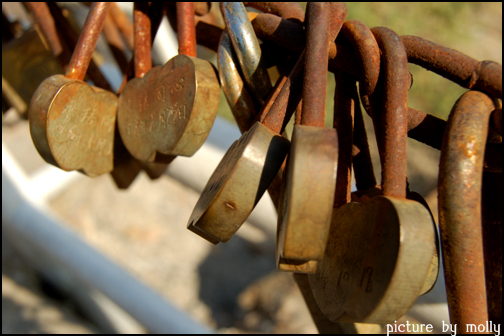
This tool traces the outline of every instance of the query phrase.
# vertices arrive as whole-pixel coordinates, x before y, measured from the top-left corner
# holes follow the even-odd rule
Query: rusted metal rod
[[[441,156],[438,187],[439,193],[439,212],[441,240],[443,250],[444,270],[451,324],[456,324],[465,333],[467,324],[484,324],[488,321],[482,236],[481,213],[481,201],[483,162],[483,155],[487,138],[489,117],[493,109],[493,104],[491,99],[483,93],[475,91],[469,91],[458,100],[450,113],[441,151]]]
[[[409,62],[420,66],[426,69],[434,72],[454,82],[465,88],[484,91],[492,97],[498,98],[502,98],[502,66],[496,62],[490,61],[478,61],[456,50],[442,46],[417,36],[401,36],[400,38],[406,48]]]

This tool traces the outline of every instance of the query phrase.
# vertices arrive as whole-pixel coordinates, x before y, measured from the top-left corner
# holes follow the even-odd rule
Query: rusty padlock
[[[301,118],[296,118],[288,160],[283,180],[278,221],[276,262],[279,270],[307,273],[315,273],[317,264],[323,257],[330,227],[334,196],[335,192],[338,145],[336,130],[332,128],[325,128],[325,100],[328,51],[329,41],[334,41],[343,23],[346,12],[342,15],[335,28],[329,29],[332,19],[329,3],[318,3],[312,2],[307,5],[307,42],[305,52],[305,65],[303,91],[303,106]]]
[[[111,92],[93,87],[82,81],[89,63],[98,38],[103,25],[109,4],[105,3],[94,3],[91,7],[65,76],[61,75],[52,76],[43,81],[34,94],[31,101],[29,112],[30,132],[35,146],[40,154],[47,162],[59,167],[64,170],[80,170],[91,177],[110,172],[113,168],[113,153],[114,135],[117,106],[117,97]]]
[[[461,330],[467,331],[468,324],[485,325],[489,320],[485,287],[485,263],[483,255],[482,214],[481,210],[483,162],[490,115],[494,107],[492,99],[483,93],[476,91],[468,91],[457,100],[449,116],[446,130],[443,139],[438,183],[440,231],[443,251],[444,270],[450,318],[450,322],[458,325]],[[500,287],[502,291],[502,281]]]
[[[409,308],[418,296],[429,290],[433,284],[430,274],[436,250],[436,229],[429,212],[421,203],[406,200],[406,119],[408,79],[407,62],[405,51],[397,36],[391,31],[385,28],[374,28],[373,32],[382,50],[384,61],[384,89],[387,93],[382,103],[383,112],[374,104],[373,114],[377,128],[377,139],[380,144],[380,157],[382,161],[382,196],[371,197],[364,203],[350,202],[334,211],[329,240],[324,258],[320,263],[316,274],[309,276],[310,284],[319,307],[331,321],[373,322],[378,323],[389,322],[402,316]],[[383,134],[395,134],[382,140],[378,139]],[[387,162],[387,157],[393,157],[396,162]]]
[[[120,133],[126,147],[134,157],[142,161],[163,162],[164,158],[158,154],[191,156],[198,150],[206,139],[215,120],[220,98],[220,87],[214,68],[209,62],[195,58],[195,52],[190,55],[180,54],[174,57],[163,66],[155,67],[148,71],[143,78],[136,78],[129,81],[119,99],[118,112],[118,124]],[[189,16],[194,17],[194,10],[180,12],[181,21],[186,22]],[[182,41],[181,52],[185,44],[195,44],[195,38],[190,41]],[[194,32],[194,23],[187,28]]]

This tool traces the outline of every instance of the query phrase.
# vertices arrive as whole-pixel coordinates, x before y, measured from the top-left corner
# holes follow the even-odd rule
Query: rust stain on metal
[[[305,14],[303,10],[300,5],[296,2],[244,2],[244,5],[263,11],[261,12],[277,15],[284,19],[294,21],[300,23],[304,22],[305,18]]]
[[[406,145],[408,120],[407,115],[407,101],[409,76],[406,51],[400,39],[392,30],[382,27],[371,29],[382,52],[383,62],[383,85],[383,89],[376,90],[370,98],[373,112],[373,120],[375,127],[382,165],[382,186],[384,195],[405,198],[406,194]]]
[[[110,3],[99,2],[91,4],[90,13],[94,14],[88,16],[78,40],[67,70],[65,76],[69,78],[83,80],[87,69],[91,60],[91,56],[95,47],[104,24],[107,13]]]
[[[177,29],[179,49],[179,54],[189,56],[196,57],[196,36],[195,27],[194,10],[195,6],[193,2],[176,2],[177,20]]]
[[[439,193],[439,210],[441,241],[443,250],[444,268],[451,324],[456,323],[462,330],[466,330],[466,325],[470,323],[483,324],[488,320],[483,253],[481,223],[481,185],[483,169],[483,154],[487,137],[488,123],[493,106],[492,100],[483,93],[474,91],[468,91],[457,101],[450,114],[442,145],[438,187]]]
[[[440,75],[460,85],[465,88],[481,90],[496,98],[502,98],[502,66],[496,62],[490,61],[484,61],[480,62],[458,51],[440,45],[416,36],[401,36],[401,39],[406,47],[408,55],[408,61],[423,67]]]

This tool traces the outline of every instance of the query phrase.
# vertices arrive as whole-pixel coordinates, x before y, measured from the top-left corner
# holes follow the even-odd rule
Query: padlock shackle
[[[257,112],[252,98],[247,89],[238,69],[239,65],[235,55],[227,29],[223,30],[217,52],[217,58],[220,84],[230,106],[241,133],[245,133],[253,125]]]
[[[308,2],[306,10],[306,36],[305,59],[303,86],[303,105],[301,119],[301,125],[321,127],[325,127],[325,110],[326,94],[327,74],[329,30],[330,22],[330,4],[323,2]]]
[[[454,105],[448,119],[441,151],[438,186],[440,229],[448,303],[451,323],[459,325],[462,330],[467,330],[465,325],[469,323],[483,324],[488,321],[487,302],[487,294],[485,290],[485,267],[483,251],[482,216],[482,179],[484,158],[490,115],[494,108],[493,102],[486,94],[476,91],[470,91],[463,94]]]
[[[152,67],[151,50],[152,46],[151,31],[151,20],[148,14],[149,10],[149,6],[148,2],[134,2],[134,60],[135,78],[142,78]]]
[[[195,20],[194,16],[195,12],[195,6],[193,2],[176,2],[177,29],[179,50],[179,54],[193,57],[197,57],[196,46],[196,39]]]
[[[336,38],[343,24],[347,12],[346,5],[341,2],[330,3],[320,2],[315,3],[308,3],[306,13],[306,51],[303,91],[303,109],[300,122],[304,125],[321,127],[325,127],[325,105],[329,48]]]
[[[408,92],[410,81],[409,72],[407,66],[407,55],[403,44],[395,32],[385,27],[376,27],[371,29],[382,52],[382,61],[381,78],[378,83],[378,87],[371,99],[373,118],[382,167],[382,192],[384,196],[390,196],[402,198],[406,198],[407,148],[408,114]]]
[[[66,72],[65,76],[72,79],[84,80],[84,78],[99,37],[105,23],[105,20],[110,3],[104,2],[94,2],[91,6],[81,33]]]
[[[365,90],[365,94],[368,96],[372,95],[376,87],[378,81],[380,70],[380,49],[372,32],[366,25],[359,21],[355,20],[349,20],[344,22],[341,33],[346,39],[352,43],[360,66],[360,80]]]
[[[344,37],[352,43],[360,66],[359,84],[361,89],[361,94],[362,102],[366,109],[370,109],[369,102],[369,98],[374,92],[378,81],[380,70],[380,49],[373,34],[369,28],[361,22],[356,20],[349,20],[344,22],[341,33]],[[358,98],[358,95],[355,99],[354,110],[354,123],[353,144],[355,152],[352,161],[357,186],[357,190],[361,191],[370,189],[376,187],[376,180],[374,175],[372,162],[370,154],[366,131],[364,124],[363,117]],[[355,85],[353,85],[354,94],[358,94]]]
[[[249,88],[251,93],[260,106],[264,105],[266,99],[272,87],[270,78],[262,56],[261,49],[253,28],[244,6],[242,2],[220,2],[220,8],[229,34],[246,82]]]

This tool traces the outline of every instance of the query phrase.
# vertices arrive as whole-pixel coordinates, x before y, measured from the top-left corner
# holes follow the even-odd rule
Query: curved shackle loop
[[[279,16],[284,19],[292,21],[296,21],[300,23],[304,22],[305,18],[305,14],[299,3],[295,2],[243,2],[244,6],[252,7],[261,11],[265,13],[273,14]]]
[[[240,71],[237,65],[238,61],[234,52],[227,29],[224,29],[219,44],[217,55],[219,77],[222,89],[241,132],[244,133],[253,125],[257,112],[255,108],[253,100],[245,85]]]
[[[105,23],[105,20],[110,3],[104,2],[94,2],[91,6],[77,43],[69,63],[65,76],[72,79],[83,80],[90,63],[92,55],[97,43],[99,37]]]
[[[371,104],[373,112],[373,118],[382,167],[382,195],[402,198],[406,198],[406,183],[407,163],[406,159],[408,120],[408,102],[409,76],[407,65],[407,56],[405,48],[398,36],[390,29],[383,27],[376,27],[371,30],[382,52],[382,63],[381,74],[375,94],[371,97]]]
[[[235,51],[244,76],[245,81],[250,89],[252,94],[261,107],[264,103],[272,87],[268,72],[263,59],[261,49],[243,3],[237,2],[220,2],[220,8],[222,13]]]
[[[439,224],[443,251],[444,271],[451,324],[457,324],[461,330],[467,330],[465,325],[471,323],[483,324],[488,321],[481,219],[482,179],[484,155],[487,140],[489,119],[494,107],[492,100],[485,94],[477,91],[469,91],[460,97],[455,104],[449,116],[442,144],[438,185],[439,199]]]
[[[380,70],[380,50],[373,34],[369,28],[361,22],[356,20],[351,20],[344,22],[341,32],[341,34],[352,43],[361,69],[360,80],[365,89],[366,96],[371,96],[375,89],[378,81]]]

